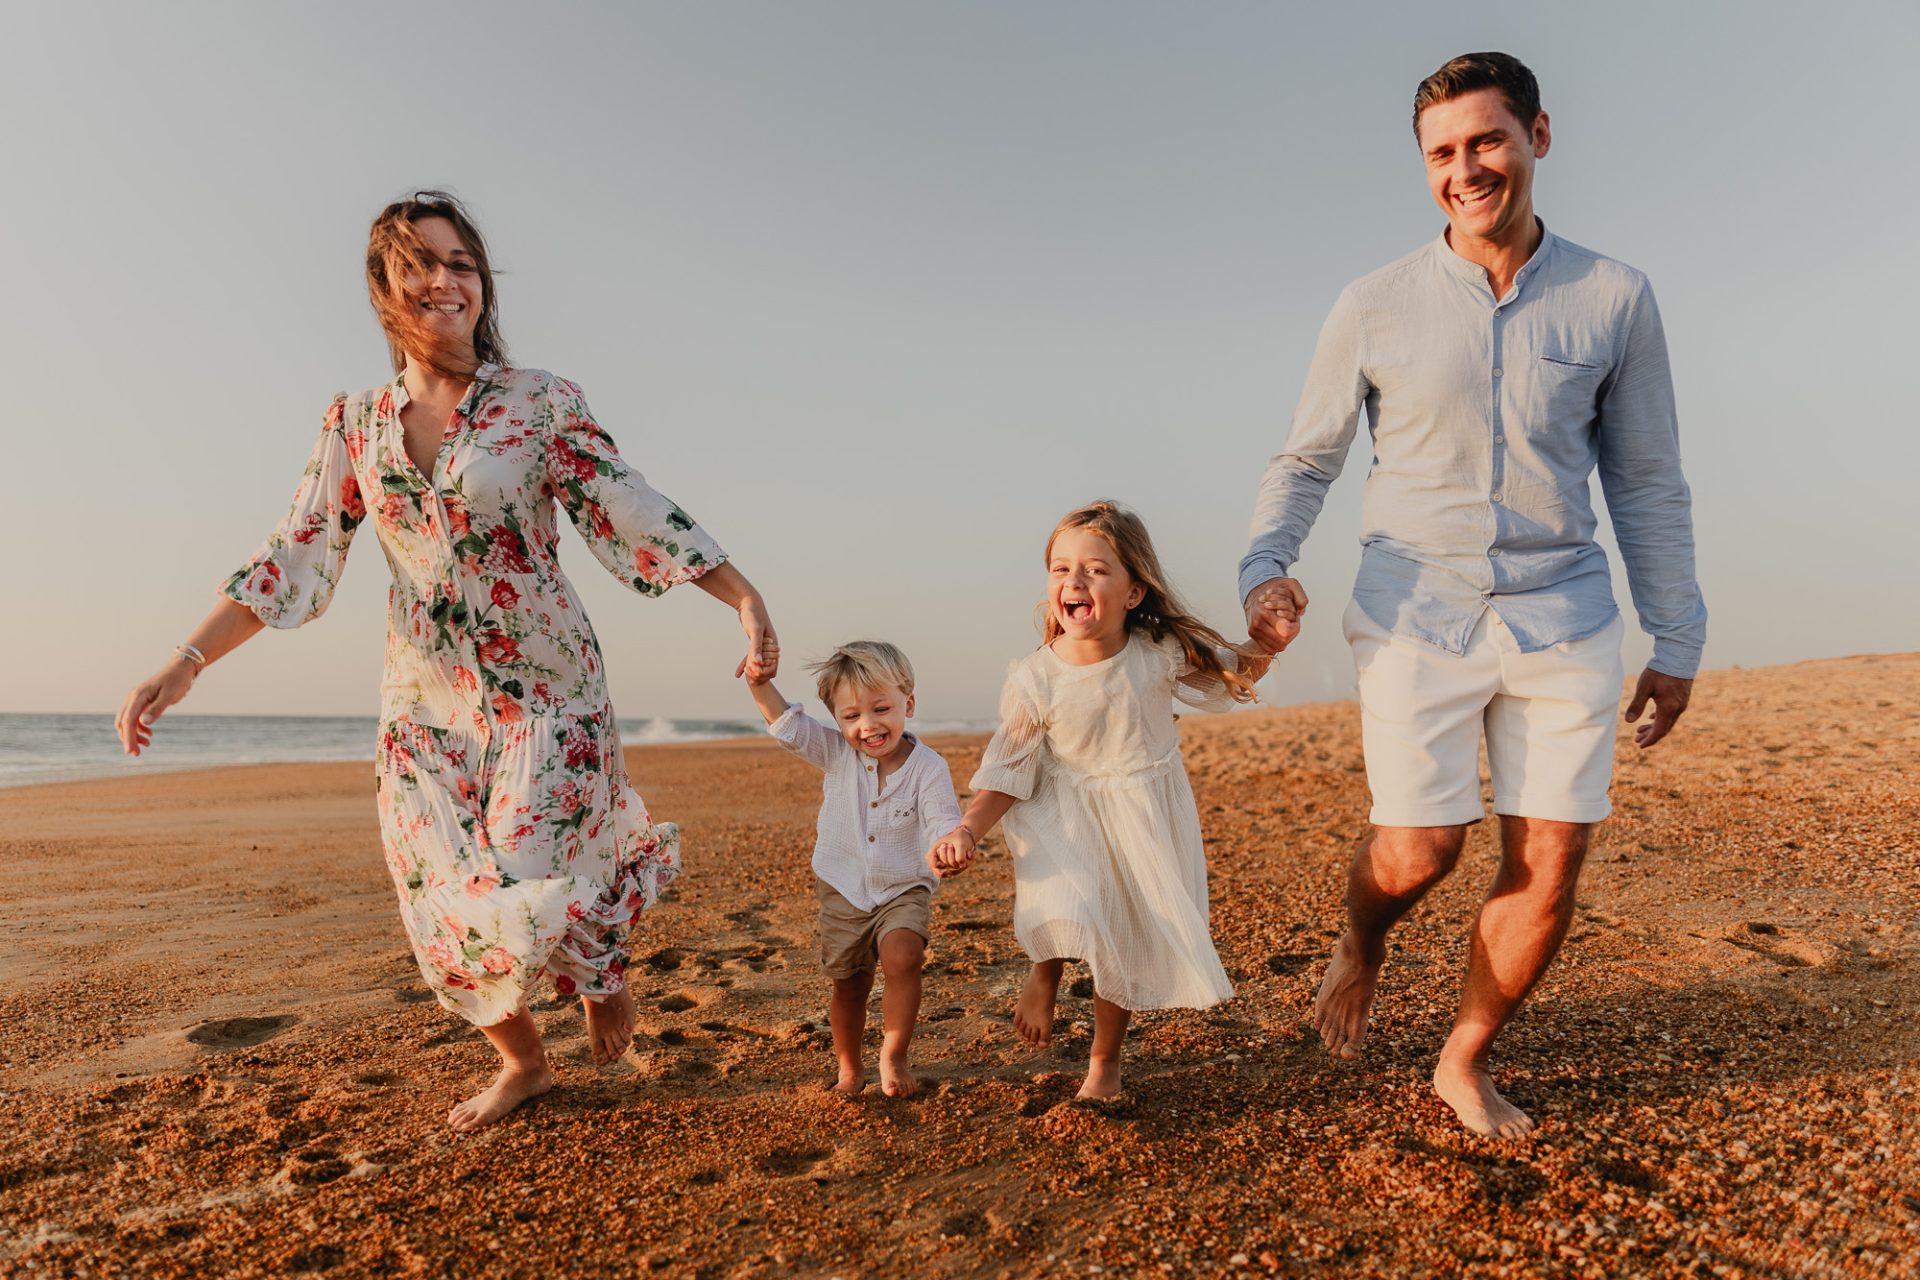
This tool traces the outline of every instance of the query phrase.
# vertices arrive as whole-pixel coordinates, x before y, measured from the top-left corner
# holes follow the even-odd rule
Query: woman
[[[417,962],[440,1002],[480,1026],[503,1060],[491,1086],[451,1110],[453,1129],[481,1128],[552,1086],[553,1078],[525,998],[543,972],[561,993],[582,996],[595,1062],[609,1064],[632,1042],[633,1003],[623,981],[630,924],[679,870],[677,828],[653,824],[627,776],[594,635],[557,560],[556,498],[602,563],[643,596],[689,581],[738,611],[749,649],[735,673],[759,679],[776,671],[778,647],[761,598],[702,529],[624,463],[574,385],[542,371],[507,367],[485,241],[453,196],[429,190],[388,206],[371,226],[367,282],[399,376],[381,388],[333,401],[288,517],[223,588],[224,597],[162,669],[130,692],[116,721],[126,751],[138,756],[163,710],[184,698],[200,671],[267,626],[292,628],[321,615],[329,602],[356,527],[371,520],[393,572],[376,778],[383,844]]]

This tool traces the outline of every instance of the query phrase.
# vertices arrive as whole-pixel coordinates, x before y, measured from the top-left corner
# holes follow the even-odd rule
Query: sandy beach
[[[428,999],[406,947],[380,854],[367,765],[262,766],[0,790],[0,1117],[0,1275],[902,1275],[1582,1275],[1851,1276],[1920,1274],[1920,936],[1920,653],[1706,673],[1677,735],[1645,756],[1621,737],[1613,819],[1600,829],[1566,951],[1503,1041],[1502,1087],[1543,1123],[1529,1144],[1470,1138],[1426,1087],[1464,962],[1465,930],[1494,866],[1489,826],[1477,827],[1460,871],[1398,930],[1366,1055],[1334,1066],[1309,1032],[1310,999],[1341,921],[1342,874],[1367,810],[1355,706],[1346,702],[1185,721],[1186,754],[1209,840],[1215,935],[1239,996],[1218,1010],[1140,1016],[1119,1102],[1074,1103],[1092,1018],[1084,982],[1066,1002],[1054,1048],[1036,1056],[1013,1036],[1009,1010],[1025,965],[1010,933],[1012,874],[999,855],[939,895],[916,1058],[926,1089],[914,1100],[833,1098],[807,859],[819,779],[767,741],[633,749],[629,764],[655,815],[684,825],[688,871],[633,940],[641,1035],[624,1062],[592,1068],[576,1003],[537,1003],[562,1086],[493,1129],[456,1140],[442,1116],[493,1069],[480,1035]],[[964,783],[984,739],[933,737]]]

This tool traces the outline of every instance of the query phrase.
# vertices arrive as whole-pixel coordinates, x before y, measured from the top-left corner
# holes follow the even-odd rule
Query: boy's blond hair
[[[915,687],[912,665],[900,649],[888,642],[861,640],[839,646],[826,659],[810,664],[808,669],[816,674],[818,694],[823,705],[831,709],[835,693],[842,683],[850,682],[859,687],[875,689],[885,686],[897,687],[905,694],[911,695]]]

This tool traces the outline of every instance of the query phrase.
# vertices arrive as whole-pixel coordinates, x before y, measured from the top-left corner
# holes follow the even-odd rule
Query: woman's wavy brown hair
[[[1255,660],[1266,656],[1227,641],[1221,634],[1190,613],[1171,587],[1141,518],[1115,501],[1102,499],[1090,503],[1064,516],[1049,537],[1043,559],[1050,566],[1052,545],[1062,533],[1075,528],[1097,533],[1114,547],[1126,572],[1145,590],[1141,601],[1129,611],[1125,622],[1129,631],[1141,627],[1155,641],[1170,635],[1179,643],[1190,666],[1200,674],[1219,678],[1237,703],[1258,701],[1254,683],[1219,660],[1221,648]],[[1063,632],[1059,620],[1044,606],[1043,642],[1049,645]]]
[[[410,359],[448,377],[468,377],[480,363],[507,363],[506,346],[499,327],[495,283],[486,244],[474,220],[457,197],[443,190],[420,190],[385,207],[371,224],[366,259],[367,282],[371,304],[387,337],[394,370],[399,373]],[[471,349],[451,344],[430,330],[413,299],[406,296],[403,283],[409,275],[427,276],[436,260],[416,228],[420,220],[446,218],[475,261],[481,280],[481,312],[473,333]]]

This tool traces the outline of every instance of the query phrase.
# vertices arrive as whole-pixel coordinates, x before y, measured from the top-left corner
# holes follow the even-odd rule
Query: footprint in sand
[[[1279,976],[1291,976],[1301,972],[1313,963],[1316,957],[1305,953],[1281,953],[1269,957],[1265,963],[1270,972]]]
[[[756,1166],[761,1172],[783,1177],[797,1176],[805,1173],[825,1159],[831,1153],[822,1149],[787,1149],[774,1151],[756,1160]]]
[[[242,1017],[208,1021],[188,1030],[185,1035],[189,1042],[209,1049],[224,1050],[252,1047],[275,1037],[298,1020],[292,1015],[273,1015],[262,1017]]]
[[[676,993],[662,998],[657,1002],[657,1006],[661,1011],[671,1013],[682,1012],[696,1007],[699,1002],[691,996],[684,993]]]

